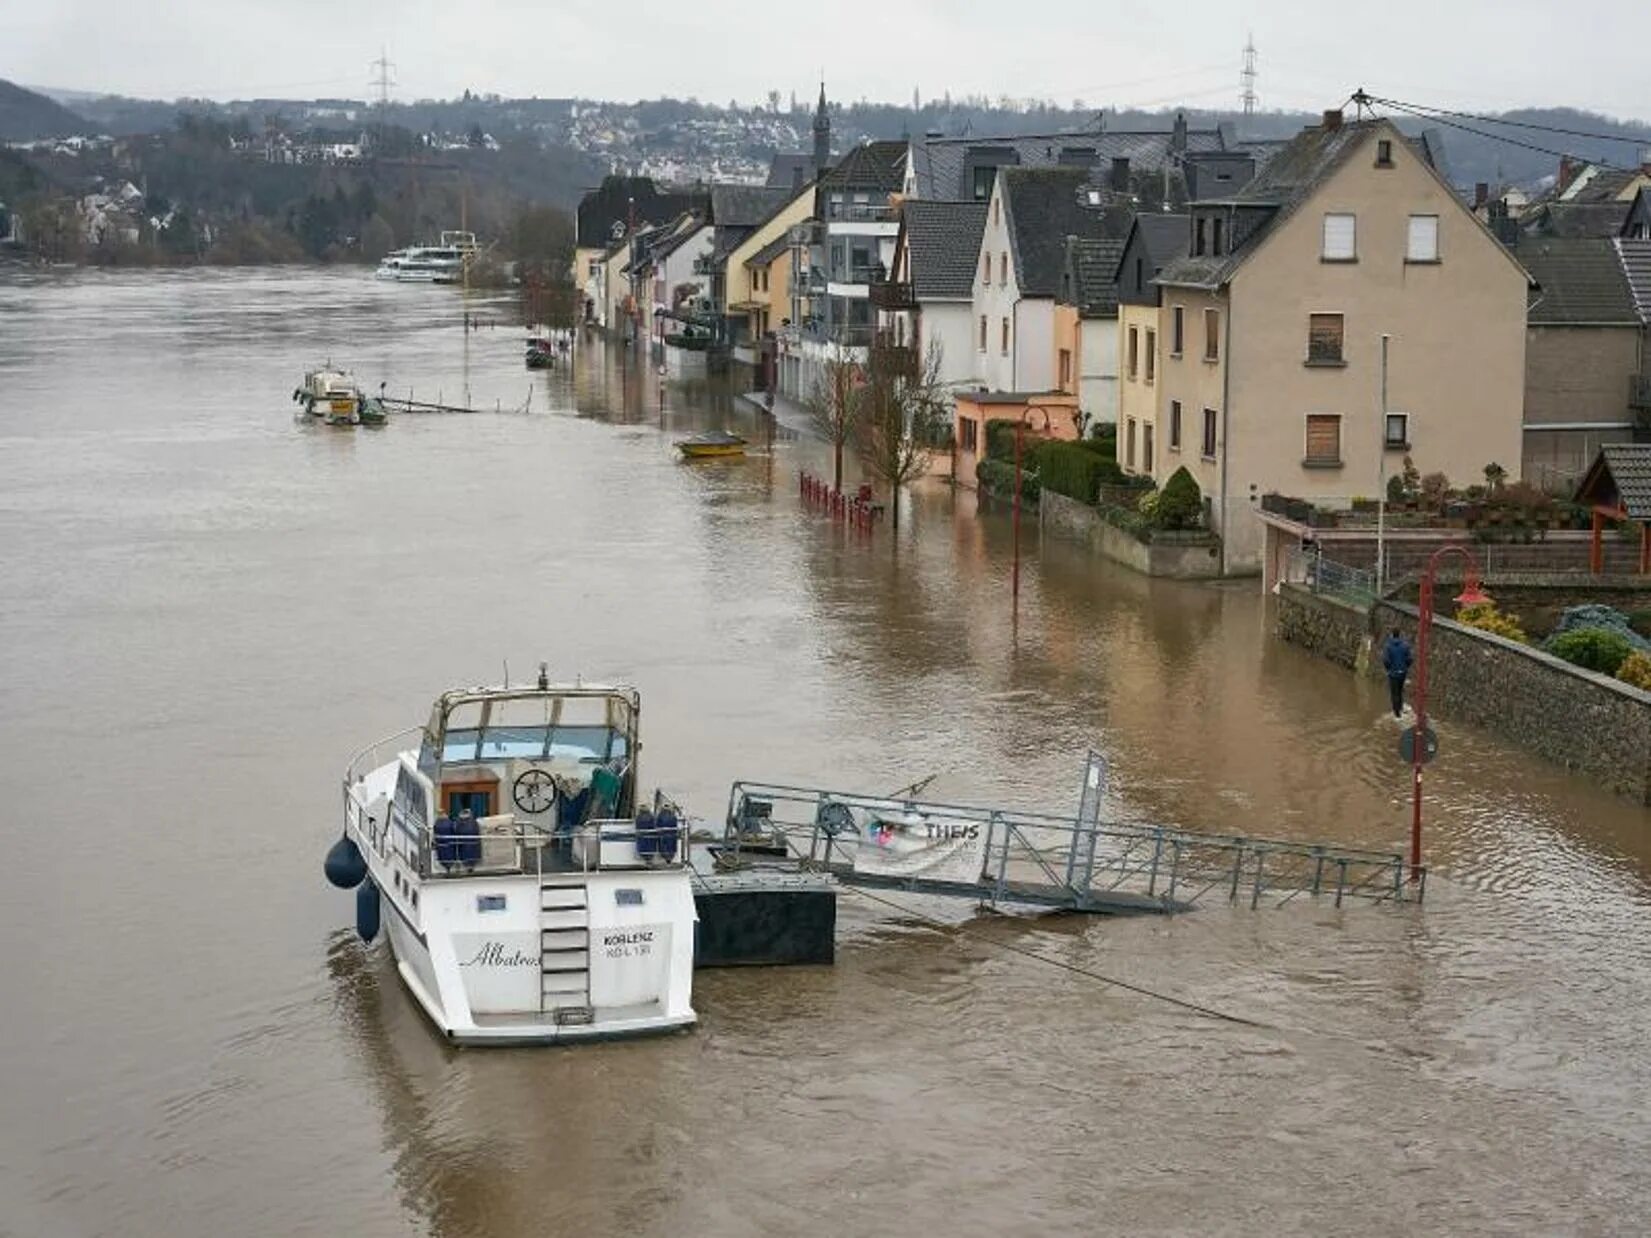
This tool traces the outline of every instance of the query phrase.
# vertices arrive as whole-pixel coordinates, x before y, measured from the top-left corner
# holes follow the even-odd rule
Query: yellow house
[[[815,188],[812,182],[801,187],[756,226],[736,247],[729,251],[726,262],[726,314],[731,318],[744,317],[745,331],[731,330],[734,359],[753,365],[758,363],[758,344],[789,312],[790,230],[812,218]],[[776,287],[776,272],[782,267],[783,272]]]
[[[1143,379],[1152,356],[1155,419],[1150,470],[1159,483],[1185,465],[1208,500],[1211,524],[1221,537],[1225,574],[1261,570],[1265,529],[1256,512],[1269,491],[1338,507],[1376,495],[1409,455],[1423,474],[1441,472],[1459,485],[1480,480],[1491,462],[1516,475],[1521,457],[1528,275],[1464,204],[1419,149],[1386,120],[1349,122],[1330,111],[1274,155],[1258,176],[1229,198],[1191,203],[1189,253],[1160,271],[1160,327],[1151,350],[1142,335],[1138,362]],[[1386,412],[1380,403],[1382,336],[1390,337]]]
[[[575,314],[581,320],[600,322],[605,299],[603,283],[604,263],[607,251],[604,247],[588,246],[576,246],[570,275],[580,301]]]
[[[1163,359],[1160,289],[1155,280],[1164,266],[1188,254],[1189,215],[1181,214],[1141,215],[1133,221],[1116,271],[1119,307],[1116,342],[1118,361],[1118,413],[1117,460],[1124,472],[1154,476],[1159,444],[1157,421],[1158,371]]]

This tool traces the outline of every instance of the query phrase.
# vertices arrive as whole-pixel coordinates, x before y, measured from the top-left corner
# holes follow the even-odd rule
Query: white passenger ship
[[[479,247],[474,233],[466,231],[442,231],[438,246],[412,246],[391,252],[382,259],[376,273],[379,278],[410,282],[455,283],[462,281],[465,265],[474,259]]]
[[[654,1032],[695,1023],[691,999],[696,914],[689,869],[687,818],[657,791],[647,802],[638,797],[639,695],[628,687],[550,684],[542,670],[536,687],[453,690],[436,700],[426,727],[387,739],[358,755],[346,773],[344,836],[327,856],[327,876],[337,885],[357,887],[358,930],[370,941],[383,917],[400,976],[439,1030],[458,1043],[550,1042]]]

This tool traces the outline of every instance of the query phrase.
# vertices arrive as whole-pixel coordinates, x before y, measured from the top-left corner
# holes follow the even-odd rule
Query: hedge
[[[1012,498],[1014,490],[1014,464],[988,458],[979,461],[976,467],[976,477],[980,487],[995,496],[1006,499]],[[1039,500],[1041,493],[1040,477],[1038,473],[1027,469],[1023,461],[1021,484],[1021,494],[1024,501],[1034,503]]]
[[[1113,481],[1119,475],[1116,464],[1094,451],[1078,443],[1050,442],[1043,445],[1040,453],[1039,468],[1042,484],[1051,490],[1089,505],[1095,504],[1102,484]]]

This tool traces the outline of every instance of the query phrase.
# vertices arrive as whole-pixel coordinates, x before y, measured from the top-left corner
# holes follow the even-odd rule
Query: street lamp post
[[[1031,405],[1025,409],[1015,425],[1015,462],[1012,524],[1013,528],[1012,599],[1017,608],[1020,589],[1020,552],[1021,500],[1023,454],[1023,439],[1026,420],[1033,412],[1040,412],[1044,419],[1044,431],[1047,435],[1050,428],[1049,410],[1039,405]]]
[[[1436,572],[1441,561],[1448,555],[1460,554],[1466,562],[1463,590],[1454,600],[1465,607],[1490,601],[1481,586],[1481,574],[1477,559],[1465,545],[1451,544],[1439,548],[1429,559],[1420,584],[1416,657],[1416,690],[1414,696],[1414,721],[1412,734],[1413,810],[1410,863],[1412,882],[1419,879],[1421,863],[1422,795],[1422,769],[1426,758],[1428,662]]]

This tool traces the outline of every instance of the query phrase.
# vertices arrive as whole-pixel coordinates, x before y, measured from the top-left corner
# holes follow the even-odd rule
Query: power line
[[[1418,119],[1435,122],[1491,141],[1503,143],[1546,155],[1555,159],[1564,159],[1572,157],[1571,152],[1562,151],[1528,142],[1519,139],[1473,127],[1434,113],[1420,110],[1392,101],[1365,95],[1360,92],[1354,96],[1354,100],[1372,104],[1377,103]],[[1599,167],[1615,170],[1625,170],[1605,160],[1593,160]]]
[[[844,886],[849,892],[881,904],[941,931],[959,927],[986,944],[1095,981],[1123,989],[1207,1017],[1253,1028],[1270,1028],[1267,1024],[1198,1004],[1056,959],[1027,948],[974,932],[971,925],[953,926],[924,915],[909,907],[859,887]]]
[[[1449,116],[1486,123],[1516,127],[1561,135],[1585,138],[1599,141],[1631,144],[1646,140],[1628,135],[1612,135],[1512,119],[1505,116],[1492,116],[1454,110],[1427,105],[1407,103],[1378,96],[1366,95],[1368,102],[1445,116]]]

